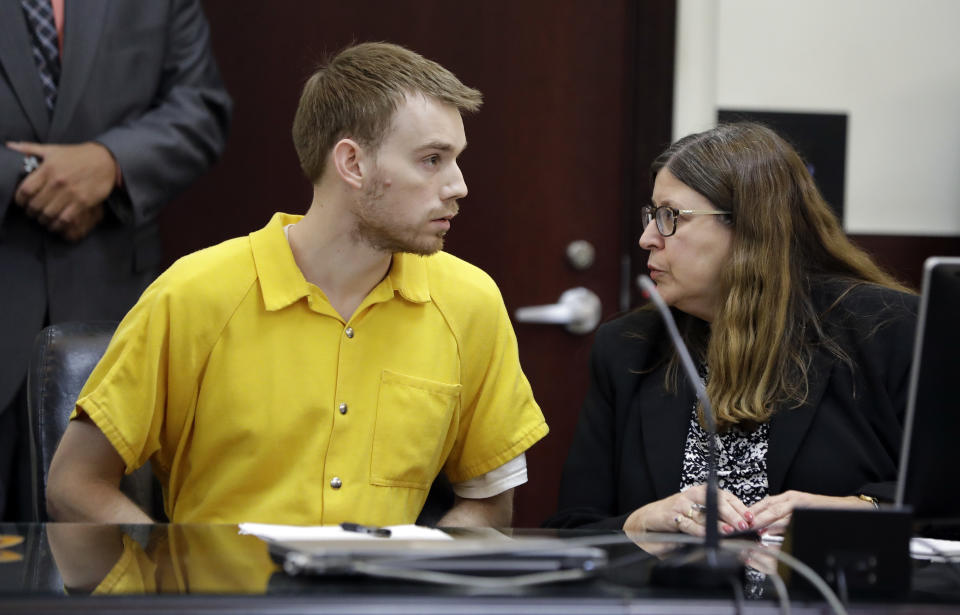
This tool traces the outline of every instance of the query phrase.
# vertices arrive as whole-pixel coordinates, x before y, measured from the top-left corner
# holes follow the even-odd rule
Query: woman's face
[[[712,321],[720,304],[720,271],[727,264],[733,237],[732,229],[720,215],[681,215],[677,219],[675,234],[664,238],[657,229],[656,221],[651,221],[643,231],[639,243],[642,248],[649,251],[648,266],[651,278],[656,284],[659,292],[667,304],[708,322]],[[716,207],[705,197],[678,180],[668,169],[664,167],[656,176],[652,199],[653,206],[668,206],[680,210],[717,211]]]

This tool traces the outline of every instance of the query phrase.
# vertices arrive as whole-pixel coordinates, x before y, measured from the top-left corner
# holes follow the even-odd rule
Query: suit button
[[[340,478],[338,477],[334,477],[330,482],[330,486],[334,489],[338,489],[342,487],[342,482]]]
[[[343,415],[347,413],[348,409],[348,405],[344,402],[343,402],[339,404],[339,412]]]
[[[347,327],[345,330],[345,334],[347,337],[352,339],[354,336],[354,331],[351,327]]]

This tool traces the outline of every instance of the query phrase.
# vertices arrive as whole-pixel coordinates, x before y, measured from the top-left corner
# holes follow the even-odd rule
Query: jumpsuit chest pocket
[[[371,458],[370,482],[375,485],[421,489],[428,489],[439,471],[456,438],[459,415],[461,385],[443,383],[384,370],[381,376]]]

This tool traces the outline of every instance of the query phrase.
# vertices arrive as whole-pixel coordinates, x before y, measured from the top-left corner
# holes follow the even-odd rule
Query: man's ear
[[[358,189],[362,188],[364,173],[364,150],[358,143],[351,139],[345,138],[337,142],[333,148],[331,157],[336,171],[340,178],[352,187]]]

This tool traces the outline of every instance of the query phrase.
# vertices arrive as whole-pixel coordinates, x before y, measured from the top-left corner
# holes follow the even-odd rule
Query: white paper
[[[342,529],[339,525],[319,526],[301,526],[249,523],[240,523],[238,533],[254,535],[267,540],[279,541],[304,540],[412,540],[453,540],[451,536],[441,530],[409,524],[405,525],[384,526],[392,532],[390,538],[384,538]]]
[[[926,559],[940,562],[949,560],[956,561],[960,555],[960,542],[956,541],[924,538],[912,538],[910,544],[910,553],[912,558],[917,559]]]

